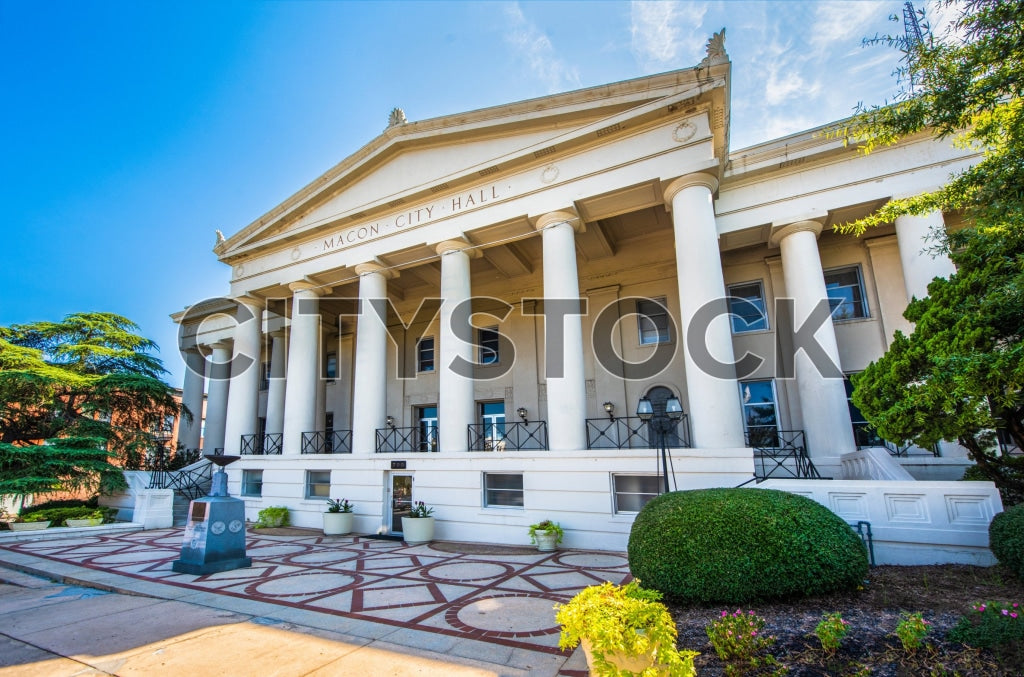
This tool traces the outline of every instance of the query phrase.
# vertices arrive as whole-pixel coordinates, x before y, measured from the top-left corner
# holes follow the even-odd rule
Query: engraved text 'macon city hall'
[[[488,186],[449,197],[424,205],[413,207],[377,221],[349,228],[323,240],[321,253],[342,249],[402,230],[423,225],[447,216],[478,207],[484,204],[496,201],[506,196],[511,187],[493,184]]]

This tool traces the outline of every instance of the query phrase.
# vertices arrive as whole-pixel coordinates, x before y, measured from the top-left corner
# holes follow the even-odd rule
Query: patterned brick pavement
[[[6,545],[3,549],[154,582],[406,628],[551,653],[559,653],[553,604],[566,601],[581,588],[608,580],[619,584],[629,578],[628,563],[622,553],[572,550],[524,554],[520,548],[494,554],[472,554],[474,548],[459,549],[454,543],[439,547],[357,537],[275,536],[249,532],[246,553],[253,558],[253,567],[203,576],[174,573],[170,565],[179,555],[183,530],[176,529]]]

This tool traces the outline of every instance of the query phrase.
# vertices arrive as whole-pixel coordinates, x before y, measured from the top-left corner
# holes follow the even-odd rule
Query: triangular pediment
[[[720,124],[712,125],[716,157],[725,158],[728,144],[728,118],[729,62],[723,62],[480,110],[421,121],[396,124],[278,206],[214,249],[226,263],[267,247],[276,248],[315,232],[366,220],[374,215],[507,172],[548,161],[562,154],[597,145],[681,112],[704,110]]]

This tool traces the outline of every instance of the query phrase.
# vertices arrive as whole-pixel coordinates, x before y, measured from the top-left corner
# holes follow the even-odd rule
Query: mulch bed
[[[751,609],[766,621],[766,631],[777,638],[768,651],[777,664],[757,667],[735,663],[728,666],[716,656],[704,628],[727,607],[692,607],[668,604],[679,629],[679,647],[702,652],[695,662],[699,675],[745,674],[750,675],[787,674],[792,676],[851,675],[913,676],[958,674],[964,677],[1018,676],[1024,673],[1024,650],[998,655],[946,641],[944,636],[973,605],[980,601],[1024,602],[1024,584],[1003,567],[988,568],[962,565],[934,566],[880,566],[872,569],[862,590],[780,603],[745,606],[744,611]],[[893,633],[902,612],[922,612],[933,628],[927,640],[930,647],[909,658]],[[849,623],[849,632],[835,656],[827,659],[812,631],[825,613],[839,611]]]

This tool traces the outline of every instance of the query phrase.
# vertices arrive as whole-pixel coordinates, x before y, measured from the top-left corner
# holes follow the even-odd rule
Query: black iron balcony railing
[[[435,452],[439,451],[437,427],[389,427],[376,430],[376,453]]]
[[[281,433],[275,433],[261,435],[257,434],[245,435],[241,435],[240,455],[278,455],[282,454],[283,436]]]
[[[746,444],[754,449],[755,477],[759,481],[771,478],[822,479],[807,453],[803,430],[782,431],[771,428],[753,428],[746,431]]]
[[[1022,450],[1020,446],[1016,444],[1009,432],[1004,429],[997,429],[997,439],[1000,453],[1005,456],[1017,456],[1022,455]]]
[[[468,428],[468,450],[473,451],[505,451],[528,450],[548,450],[547,428],[546,421],[533,421],[527,422],[519,421],[514,422],[470,424]]]
[[[938,457],[940,452],[937,443],[929,449],[922,448],[911,444],[903,445],[898,445],[881,438],[868,422],[854,422],[853,427],[856,445],[858,449],[870,447],[884,447],[892,455],[896,457],[923,456],[930,455]]]
[[[658,448],[658,436],[651,431],[647,423],[638,417],[617,417],[615,418],[604,418],[586,419],[587,443],[588,449],[651,449]],[[671,448],[691,448],[688,416],[684,414],[675,424],[675,429],[666,434],[666,447]]]
[[[329,431],[315,431],[302,433],[300,450],[302,454],[352,454],[351,444],[352,440],[352,430],[331,430]]]

